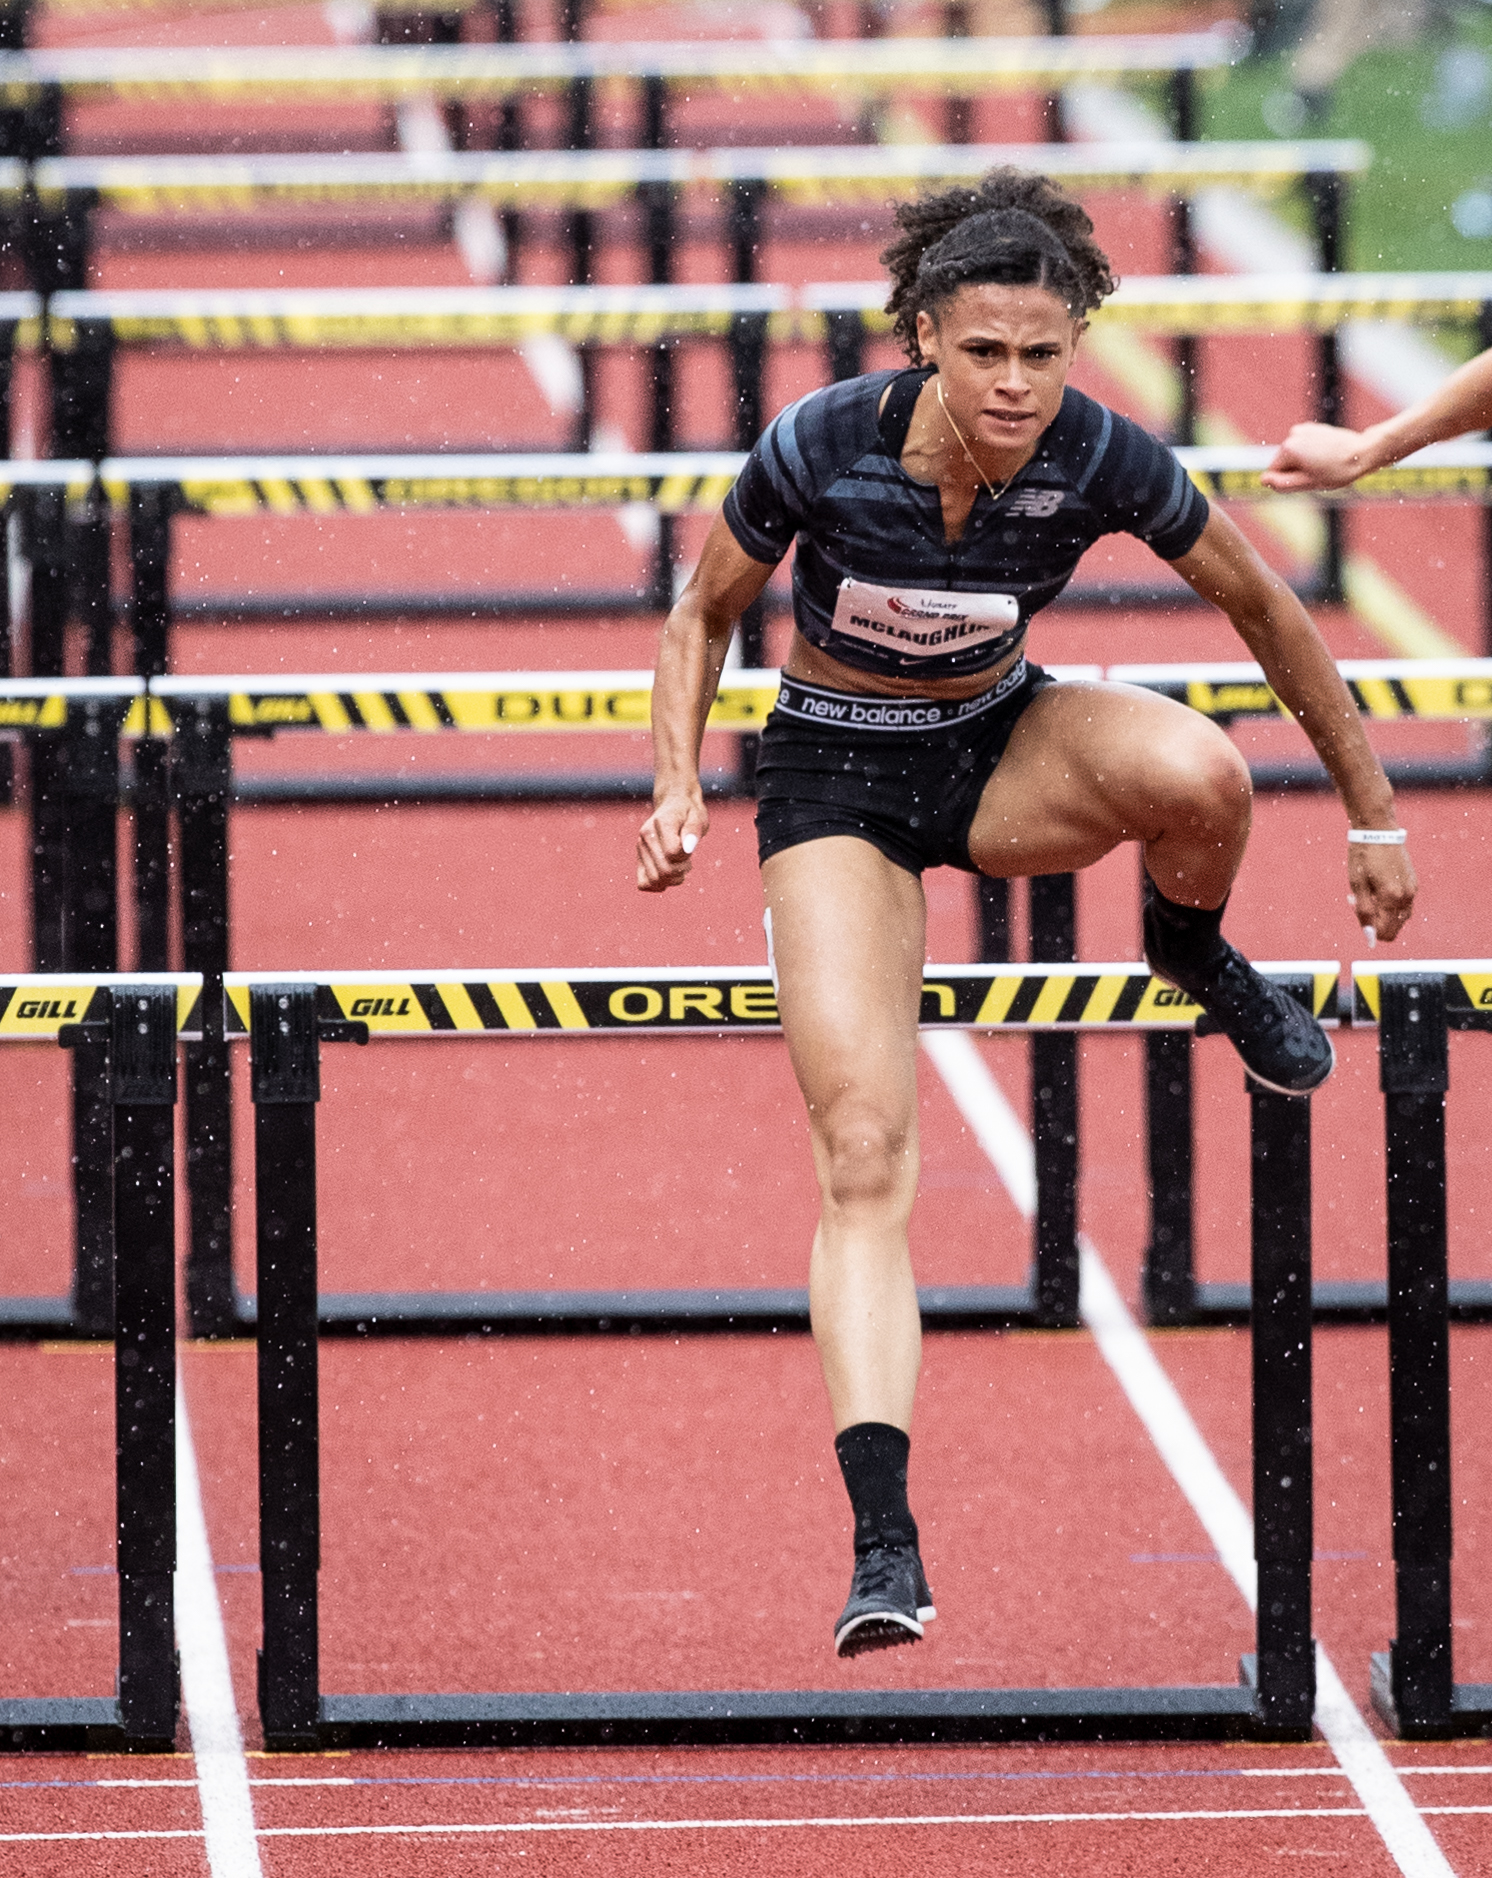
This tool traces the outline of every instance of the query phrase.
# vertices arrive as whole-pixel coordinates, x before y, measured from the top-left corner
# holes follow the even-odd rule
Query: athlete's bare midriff
[[[1024,650],[1024,643],[985,671],[937,679],[873,673],[844,663],[806,639],[796,628],[783,670],[787,676],[835,690],[889,697],[911,697],[962,701],[978,696],[998,683],[1018,662]]]

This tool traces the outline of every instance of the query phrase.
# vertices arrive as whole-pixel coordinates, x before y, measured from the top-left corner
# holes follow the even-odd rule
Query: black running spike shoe
[[[909,1546],[875,1546],[857,1555],[849,1599],[834,1628],[835,1653],[845,1658],[922,1639],[925,1624],[937,1617],[917,1548]]]
[[[1204,968],[1180,969],[1165,957],[1165,936],[1146,899],[1144,926],[1146,958],[1154,972],[1199,1003],[1208,1018],[1233,1044],[1250,1075],[1263,1086],[1282,1095],[1309,1095],[1327,1079],[1336,1063],[1332,1044],[1315,1017],[1285,990],[1260,974],[1238,950],[1220,937]]]

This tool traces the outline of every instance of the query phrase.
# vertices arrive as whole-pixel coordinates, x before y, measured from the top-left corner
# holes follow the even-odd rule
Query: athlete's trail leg
[[[984,790],[969,838],[971,857],[983,872],[1000,877],[1073,871],[1088,866],[1123,842],[1141,842],[1149,876],[1167,899],[1181,906],[1215,910],[1223,904],[1243,858],[1250,825],[1251,791],[1247,764],[1220,728],[1180,704],[1128,686],[1073,682],[1042,691],[1021,716],[1002,761]]]
[[[888,1423],[909,1433],[920,1355],[920,1321],[906,1235],[918,1172],[916,1049],[925,941],[925,908],[920,881],[857,838],[834,836],[787,849],[764,864],[763,882],[771,917],[783,1023],[793,1067],[806,1101],[822,1201],[810,1268],[810,1316],[838,1432],[862,1422]]]

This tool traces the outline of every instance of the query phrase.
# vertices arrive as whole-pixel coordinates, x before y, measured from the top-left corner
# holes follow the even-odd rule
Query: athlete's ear
[[[931,314],[925,310],[919,310],[917,315],[916,332],[919,350],[925,363],[934,365],[938,364],[938,331]]]

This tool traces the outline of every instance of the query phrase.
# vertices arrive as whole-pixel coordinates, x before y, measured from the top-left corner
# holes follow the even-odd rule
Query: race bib
[[[1019,640],[1021,633],[1018,601],[1010,595],[888,589],[845,577],[839,586],[832,625],[835,633],[915,659],[975,647],[998,650]]]

